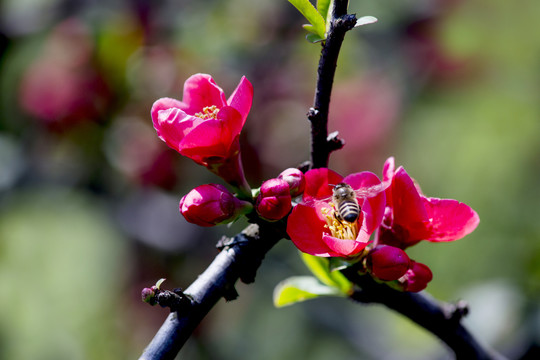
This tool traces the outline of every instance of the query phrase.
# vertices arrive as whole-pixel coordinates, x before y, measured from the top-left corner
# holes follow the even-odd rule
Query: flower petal
[[[472,208],[465,204],[453,199],[447,199],[427,198],[423,197],[423,201],[430,218],[430,222],[428,226],[429,237],[425,239],[433,242],[446,241],[450,241],[457,240],[469,234],[476,228],[479,223],[479,216]]]
[[[245,122],[252,105],[253,95],[253,86],[245,76],[243,76],[240,81],[240,82],[227,101],[228,105],[234,108],[241,114],[242,120],[242,127]]]
[[[422,199],[415,186],[414,182],[404,169],[403,167],[400,167],[394,175],[391,187],[394,219],[393,220],[395,224],[401,225],[407,228],[422,228],[422,224],[428,221],[429,217]]]
[[[320,199],[331,198],[333,191],[333,187],[328,185],[335,185],[342,182],[343,177],[334,171],[327,168],[318,168],[307,171],[305,175],[306,185],[303,196],[303,200],[306,201],[313,198]]]
[[[152,118],[153,124],[159,138],[166,142],[168,146],[177,151],[181,151],[179,145],[187,133],[204,121],[199,118],[189,115],[177,108],[169,108],[164,110],[160,110],[152,114]]]
[[[347,240],[339,239],[328,234],[323,234],[323,240],[326,245],[334,252],[340,255],[336,256],[346,257],[354,255],[359,253],[365,249],[369,242],[363,242],[352,240]]]
[[[341,256],[329,248],[322,239],[322,235],[325,230],[324,226],[326,222],[320,218],[315,208],[303,204],[299,204],[294,207],[288,218],[287,225],[287,232],[295,246],[301,251],[312,255],[325,257],[334,256]]]
[[[196,113],[201,112],[203,108],[214,105],[220,108],[227,104],[224,92],[215,82],[211,76],[207,74],[199,74],[192,75],[192,76],[185,81],[183,95],[183,102],[186,106],[182,109],[187,113],[193,115]]]
[[[193,159],[196,157],[220,157],[225,158],[229,156],[234,142],[238,141],[239,125],[241,121],[240,114],[234,109],[230,107],[225,107],[220,110],[218,114],[218,119],[214,120],[206,120],[201,122],[187,133],[179,144],[180,153]]]

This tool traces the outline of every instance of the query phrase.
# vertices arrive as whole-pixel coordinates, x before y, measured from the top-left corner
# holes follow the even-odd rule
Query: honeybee
[[[338,220],[343,221],[343,220],[352,223],[356,221],[359,217],[361,209],[358,202],[356,197],[356,193],[352,187],[348,184],[344,183],[340,183],[335,185],[333,189],[332,201],[335,207],[335,216]]]
[[[390,186],[390,180],[379,184],[354,190],[348,183],[328,184],[333,187],[332,196],[324,199],[310,200],[312,201],[326,203],[330,201],[333,203],[334,213],[335,218],[341,222],[345,221],[346,222],[353,223],[358,220],[360,214],[361,208],[357,199],[360,198],[366,198],[373,197],[382,192]]]

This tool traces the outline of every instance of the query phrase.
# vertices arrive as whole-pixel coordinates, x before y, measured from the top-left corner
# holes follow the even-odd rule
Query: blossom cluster
[[[355,261],[362,260],[366,271],[378,280],[385,281],[396,281],[392,284],[403,290],[416,292],[424,289],[432,278],[432,273],[428,266],[410,259],[404,250],[423,240],[434,242],[445,242],[460,239],[474,230],[480,221],[477,213],[467,205],[451,199],[438,199],[424,196],[419,187],[407,173],[403,167],[395,168],[394,158],[390,157],[384,164],[382,181],[372,172],[360,172],[343,177],[334,171],[325,168],[309,170],[306,174],[306,189],[303,195],[303,202],[295,207],[288,219],[287,231],[294,244],[302,251],[315,256],[332,257],[340,257]],[[342,221],[335,215],[340,211],[332,196],[333,186],[340,183],[349,184],[355,192],[360,211],[357,220],[353,222]]]
[[[252,191],[245,178],[241,160],[239,136],[252,105],[253,87],[244,76],[228,99],[209,74],[195,74],[185,82],[182,101],[165,97],[156,101],[151,110],[153,123],[159,137],[170,147],[222,178],[233,190],[218,184],[207,184],[196,187],[181,199],[179,209],[187,221],[202,226],[210,226],[232,222],[243,214],[269,221],[277,221],[287,217],[287,234],[300,251],[319,257],[340,257],[351,263],[362,264],[361,270],[378,280],[404,291],[420,292],[433,277],[428,266],[410,259],[405,250],[421,241],[442,242],[460,239],[474,230],[479,222],[478,214],[468,206],[455,200],[425,197],[418,186],[402,167],[395,169],[394,157],[384,163],[382,181],[374,173],[365,171],[343,176],[327,168],[311,169],[304,174],[298,169],[286,169],[278,177],[264,181],[259,189]],[[351,190],[341,198],[335,194],[340,187]],[[293,200],[302,196],[300,201]]]

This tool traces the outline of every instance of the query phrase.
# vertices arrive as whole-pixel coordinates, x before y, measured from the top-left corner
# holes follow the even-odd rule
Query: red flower
[[[180,200],[179,210],[188,222],[207,227],[232,222],[239,216],[251,210],[252,206],[249,202],[243,201],[238,199],[223,186],[218,184],[208,184],[199,186],[192,190]]]
[[[391,184],[386,191],[386,208],[383,222],[377,234],[377,243],[390,245],[404,249],[417,243],[422,240],[426,240],[434,242],[453,241],[461,238],[472,232],[477,226],[479,222],[478,214],[471,208],[465,204],[451,199],[442,199],[425,197],[405,170],[401,167],[394,171],[394,158],[389,158],[385,163],[383,171],[385,181],[391,180]]]
[[[291,202],[291,198],[289,184],[284,180],[275,178],[265,181],[262,185],[256,201],[256,209],[258,214],[262,217],[268,220],[275,221],[279,220],[287,215],[290,211],[292,207]]]
[[[312,169],[305,174],[306,184],[303,196],[303,202],[295,206],[288,219],[287,232],[294,244],[302,251],[312,255],[328,257],[332,256],[347,257],[360,254],[368,244],[370,236],[379,226],[383,217],[385,202],[384,186],[376,175],[370,172],[363,172],[351,174],[344,178],[335,172],[326,168]],[[347,183],[356,191],[363,195],[355,197],[361,209],[358,219],[352,223],[338,220],[335,216],[336,206],[332,201],[333,186],[340,183]]]
[[[208,74],[195,74],[185,81],[182,101],[169,98],[161,98],[154,103],[151,112],[153,123],[159,137],[179,153],[208,168],[247,195],[249,187],[245,180],[240,158],[239,136],[252,104],[253,94],[253,86],[244,76],[232,95],[227,100],[223,91]]]

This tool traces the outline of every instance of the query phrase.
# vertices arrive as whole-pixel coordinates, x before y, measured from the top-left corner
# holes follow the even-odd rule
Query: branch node
[[[341,149],[345,144],[344,140],[338,137],[339,136],[339,132],[337,131],[333,131],[335,132],[330,133],[327,138],[327,144],[329,152],[330,152]]]

